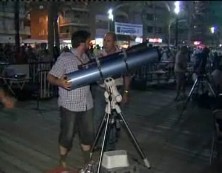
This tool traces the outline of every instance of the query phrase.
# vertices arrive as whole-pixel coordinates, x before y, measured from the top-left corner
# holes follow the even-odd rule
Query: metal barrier
[[[29,63],[29,67],[30,75],[32,83],[34,83],[38,82],[38,73],[41,71],[48,70],[48,72],[51,68],[53,64],[53,62],[32,62],[34,63]]]
[[[31,83],[39,85],[38,86],[38,99],[43,99],[53,97],[55,95],[54,91],[55,91],[53,86],[48,83],[47,79],[47,75],[51,68],[52,68],[53,62],[32,62],[34,63],[29,63],[30,75],[31,79]]]
[[[49,98],[54,96],[54,92],[53,87],[47,80],[47,75],[49,71],[50,70],[42,70],[38,72],[39,88],[39,99],[42,99]]]
[[[148,82],[157,81],[161,78],[159,77],[163,77],[167,80],[176,78],[174,77],[174,73],[173,66],[172,67],[168,65],[172,65],[173,62],[158,62],[160,63],[156,63],[145,65],[141,67],[136,71],[135,70],[134,76],[136,79],[140,79]]]

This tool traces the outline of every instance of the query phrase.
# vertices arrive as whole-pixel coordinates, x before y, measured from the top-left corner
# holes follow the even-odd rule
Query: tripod
[[[211,93],[215,98],[216,96],[216,94],[211,84],[207,75],[208,74],[204,74],[202,75],[197,76],[197,77],[188,95],[188,97],[185,102],[182,109],[181,113],[178,119],[179,122],[181,118],[183,113],[184,112],[186,108],[188,103],[193,95],[196,88],[197,88],[197,92],[201,84],[202,90],[203,92],[204,86],[203,84],[207,84],[208,87]]]
[[[106,102],[105,114],[100,124],[94,141],[91,150],[90,154],[91,153],[90,157],[92,160],[93,152],[93,151],[96,145],[100,135],[102,131],[104,129],[104,134],[102,142],[102,145],[100,154],[99,161],[97,169],[97,173],[100,173],[101,164],[103,156],[105,143],[107,138],[107,135],[109,134],[108,130],[109,131],[112,124],[111,124],[113,120],[112,117],[113,116],[112,111],[116,111],[123,123],[125,127],[125,128],[132,139],[135,146],[140,155],[143,160],[146,167],[149,168],[150,168],[150,164],[148,160],[143,152],[136,139],[129,127],[129,126],[124,117],[118,104],[122,100],[122,96],[119,93],[116,87],[114,79],[110,78],[108,78],[104,80],[104,82],[106,90],[104,94]],[[104,124],[105,126],[105,130],[104,128]]]

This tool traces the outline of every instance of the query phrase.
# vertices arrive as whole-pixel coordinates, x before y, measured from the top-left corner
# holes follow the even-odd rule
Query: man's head
[[[202,53],[203,53],[207,55],[210,53],[210,49],[206,47],[204,47],[204,50],[203,48]]]
[[[116,34],[112,32],[108,32],[108,34],[107,32],[104,38],[103,43],[104,49],[107,51],[105,52],[110,52],[115,50],[116,48],[116,40],[117,42]]]
[[[181,49],[181,53],[184,54],[188,53],[188,49],[187,46],[182,46]]]
[[[81,47],[82,48],[85,50],[87,50],[89,48],[90,42],[90,33],[87,31],[83,30],[79,30],[79,31],[74,32],[72,35],[71,39],[72,47],[75,48]]]

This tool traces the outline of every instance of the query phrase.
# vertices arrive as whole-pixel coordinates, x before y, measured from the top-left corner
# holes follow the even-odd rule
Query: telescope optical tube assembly
[[[119,77],[124,74],[128,73],[132,70],[137,68],[143,65],[150,63],[158,62],[159,60],[160,54],[158,48],[149,47],[149,43],[145,42],[131,47],[125,50],[103,57],[99,59],[99,63],[92,63],[87,65],[83,68],[81,70],[75,71],[66,75],[68,82],[71,82],[71,89],[75,89],[80,87],[85,86],[100,80],[103,80],[108,77]]]

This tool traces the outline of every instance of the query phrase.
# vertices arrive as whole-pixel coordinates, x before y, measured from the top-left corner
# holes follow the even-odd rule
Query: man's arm
[[[70,90],[71,88],[71,83],[69,83],[65,77],[66,76],[62,76],[61,78],[56,77],[49,73],[48,72],[47,79],[49,82],[50,83],[53,85],[55,85],[59,87],[61,87],[67,90]]]
[[[61,86],[61,80],[58,78],[54,76],[49,73],[48,72],[47,78],[48,82],[52,84],[52,85]]]
[[[122,104],[125,104],[129,102],[129,93],[131,80],[131,76],[127,75],[123,76],[123,87],[124,91],[123,96]]]
[[[125,92],[129,92],[130,88],[131,80],[131,76],[125,75],[123,78],[124,94]]]
[[[51,70],[49,72],[47,76],[47,78],[48,82],[52,84],[53,85],[64,88],[65,89],[70,90],[71,85],[72,84],[68,82],[64,75],[65,73],[65,68],[67,65],[67,63],[70,62],[65,59],[69,59],[70,54],[66,54],[66,56],[62,54],[58,58],[56,62],[53,66]],[[66,61],[66,65],[65,63]],[[66,57],[67,56],[69,57]]]

